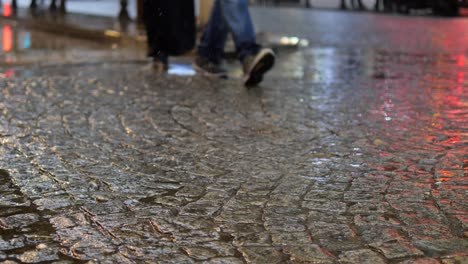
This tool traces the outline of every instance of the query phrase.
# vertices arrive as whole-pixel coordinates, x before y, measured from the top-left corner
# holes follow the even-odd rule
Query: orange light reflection
[[[11,16],[12,12],[12,11],[10,3],[4,3],[3,8],[3,16],[7,17]]]
[[[12,45],[12,31],[10,26],[9,25],[5,25],[3,28],[3,50],[7,52],[10,51],[11,51]]]

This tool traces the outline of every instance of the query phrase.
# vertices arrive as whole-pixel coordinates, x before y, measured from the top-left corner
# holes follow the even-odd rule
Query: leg
[[[52,0],[50,5],[50,9],[52,10],[56,10],[57,8],[56,0]]]
[[[221,3],[222,13],[226,24],[233,36],[237,52],[240,60],[242,61],[246,56],[255,54],[259,51],[260,47],[256,42],[256,37],[253,25],[250,14],[248,8],[248,0],[221,0],[220,3]]]
[[[383,2],[383,7],[385,12],[388,12],[392,10],[392,5],[393,5],[391,0],[382,0]]]
[[[143,0],[137,0],[137,21],[140,26],[144,23],[143,19],[144,7]]]
[[[32,0],[30,4],[30,8],[35,9],[33,8],[37,8],[37,1],[36,0]]]
[[[126,0],[120,0],[120,3],[121,9],[119,13],[119,18],[122,19],[129,19],[130,17],[127,9],[128,5],[128,1]]]
[[[63,13],[67,12],[66,11],[66,0],[61,0],[60,3],[60,11]]]
[[[362,0],[357,0],[358,2],[358,6],[359,10],[365,10],[366,9],[363,3],[362,4]]]
[[[347,8],[345,0],[341,0],[340,5],[340,9],[344,10],[348,9]]]
[[[381,0],[376,0],[374,7],[374,11],[379,11],[380,10],[380,6]]]
[[[168,70],[168,55],[165,48],[165,43],[167,42],[165,34],[168,32],[163,29],[167,25],[162,25],[161,22],[162,14],[164,14],[164,9],[161,5],[160,1],[150,0],[143,0],[143,21],[145,25],[146,32],[147,38],[147,43],[148,51],[147,55],[152,58],[153,62],[152,67],[158,72],[162,72]]]
[[[229,31],[224,19],[221,0],[216,0],[213,5],[211,14],[207,25],[204,31],[198,48],[198,52],[201,57],[205,58],[214,63],[218,64],[221,60],[224,52],[224,48],[225,44]]]
[[[157,49],[156,34],[157,33],[154,21],[154,16],[155,16],[153,8],[153,1],[149,0],[144,0],[143,4],[143,8],[142,10],[144,11],[142,19],[144,23],[145,27],[145,31],[147,36],[148,56],[152,58],[155,54]]]
[[[255,86],[263,80],[263,75],[272,68],[275,62],[275,55],[271,49],[261,49],[259,45],[256,42],[256,37],[248,6],[248,0],[222,0],[222,8],[225,21],[233,36],[239,58],[243,65],[243,70],[244,74],[243,79],[244,85],[249,86]]]
[[[255,33],[248,8],[248,0],[216,0],[214,4],[212,14],[208,25],[203,35],[199,50],[199,54],[201,58],[208,58],[212,63],[218,63],[223,52],[228,30],[232,33],[239,58],[243,64],[244,76],[244,85],[249,86],[253,86],[261,82],[265,73],[273,67],[275,59],[274,53],[269,49],[264,49],[260,50],[260,46],[256,42],[256,38]],[[206,63],[200,58],[195,64],[197,68],[202,69],[205,75],[212,76],[225,76],[225,71],[221,70],[217,67]]]

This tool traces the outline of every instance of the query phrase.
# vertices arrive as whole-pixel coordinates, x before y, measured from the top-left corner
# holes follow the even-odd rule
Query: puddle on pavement
[[[144,58],[144,51],[135,47],[123,48],[116,44],[106,43],[101,43],[80,39],[71,38],[66,36],[57,35],[29,29],[12,23],[0,23],[0,67],[5,70],[1,73],[7,77],[13,73],[8,70],[14,67],[33,64],[51,64],[58,63],[109,61],[139,59]]]
[[[38,211],[35,205],[24,196],[13,182],[10,175],[6,170],[0,169],[0,252],[4,253],[0,257],[0,261],[7,260],[19,260],[26,263],[36,263],[42,261],[55,261],[65,258],[56,254],[57,250],[51,250],[58,245],[52,236],[55,232],[45,216],[43,212]]]
[[[353,50],[334,47],[308,47],[287,51],[280,50],[277,54],[277,62],[274,69],[268,75],[274,78],[283,78],[301,80],[310,83],[332,84],[341,82],[379,80],[383,81],[408,80],[421,79],[420,73],[411,71],[417,67],[424,69],[429,69],[436,66],[440,68],[436,76],[428,75],[422,76],[422,80],[441,86],[455,79],[459,82],[465,82],[466,66],[459,66],[465,64],[466,58],[465,52],[455,51],[447,54],[389,51],[381,49],[369,48]],[[242,76],[242,70],[234,63],[230,62],[228,66],[229,71],[236,77]],[[455,71],[440,66],[440,65],[461,67]]]
[[[468,187],[458,184],[464,180],[467,171],[466,148],[467,140],[466,123],[468,112],[468,78],[467,58],[465,53],[430,54],[390,53],[378,52],[375,69],[386,71],[380,78],[374,78],[376,82],[375,88],[376,98],[369,101],[366,119],[374,124],[372,132],[375,137],[372,144],[381,151],[380,156],[389,160],[380,165],[373,164],[379,171],[396,173],[410,182],[414,180],[430,182],[434,184],[431,189],[431,193],[449,191],[453,188],[466,191]],[[401,160],[393,157],[403,158],[406,165],[402,167]],[[416,161],[413,165],[407,166],[409,160]],[[387,76],[398,76],[392,79]]]
[[[107,43],[101,43],[94,41],[73,38],[63,35],[54,34],[30,29],[14,22],[0,22],[0,78],[6,78],[14,76],[29,76],[33,74],[22,66],[37,65],[79,64],[106,63],[135,63],[143,65],[150,64],[146,58],[146,48],[136,47]],[[297,56],[304,56],[304,51],[295,52],[299,46],[303,48],[308,45],[307,41],[296,37],[283,37],[276,39],[271,39],[276,46],[292,46],[279,54],[282,61],[280,68],[281,75],[294,78],[301,78],[307,75],[311,70],[309,66],[297,67]],[[196,71],[192,66],[192,57],[173,57],[167,74],[188,77],[196,75]],[[320,73],[314,72],[314,78],[334,78],[333,69],[334,62],[320,56],[314,63],[329,70]],[[226,62],[225,66],[231,78],[240,79],[243,74],[241,65],[234,59]],[[10,12],[4,8],[2,12]],[[322,50],[315,50],[321,54]]]
[[[53,71],[53,65],[72,64],[85,67],[88,65],[99,63],[114,63],[118,64],[124,62],[138,64],[143,67],[151,63],[145,57],[145,49],[140,47],[121,47],[116,44],[101,43],[68,37],[29,29],[11,24],[0,23],[0,78],[6,78],[16,76],[28,77],[34,74],[25,67],[33,65],[41,65],[41,68],[45,69],[49,67]],[[196,75],[196,73],[191,64],[191,58],[180,57],[171,59],[170,67],[167,74],[187,77]]]

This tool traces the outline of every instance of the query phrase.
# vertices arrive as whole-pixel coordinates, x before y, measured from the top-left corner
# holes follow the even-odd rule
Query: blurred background
[[[407,14],[424,14],[447,15],[453,16],[466,13],[464,9],[468,6],[468,0],[251,0],[252,5],[261,6],[273,6],[288,7],[309,8],[336,9],[378,11],[382,11]],[[67,0],[67,11],[72,12],[85,13],[97,15],[111,16],[115,16],[115,11],[120,5],[119,0]],[[127,10],[131,18],[137,18],[137,0],[127,0]],[[31,0],[17,0],[18,6],[23,7],[30,6]],[[209,6],[212,0],[195,0],[198,6]],[[50,1],[38,0],[41,5],[47,5]],[[11,3],[13,0],[4,0],[3,3]]]

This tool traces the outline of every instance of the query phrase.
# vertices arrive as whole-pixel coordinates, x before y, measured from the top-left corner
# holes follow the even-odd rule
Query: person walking
[[[275,54],[271,49],[263,48],[256,42],[256,37],[248,7],[248,0],[215,0],[212,9],[210,17],[202,36],[198,48],[198,55],[194,62],[194,68],[206,76],[210,77],[227,78],[227,71],[221,67],[221,62],[223,57],[225,44],[229,33],[232,34],[235,45],[238,58],[242,64],[244,73],[243,80],[244,85],[249,86],[254,86],[260,83],[263,79],[263,75],[273,67],[275,62]]]
[[[143,20],[146,30],[148,50],[148,56],[153,58],[153,67],[158,71],[164,71],[168,69],[169,61],[169,56],[178,56],[191,50],[195,47],[196,37],[196,30],[194,8],[194,1],[180,0],[144,0],[143,5]]]

